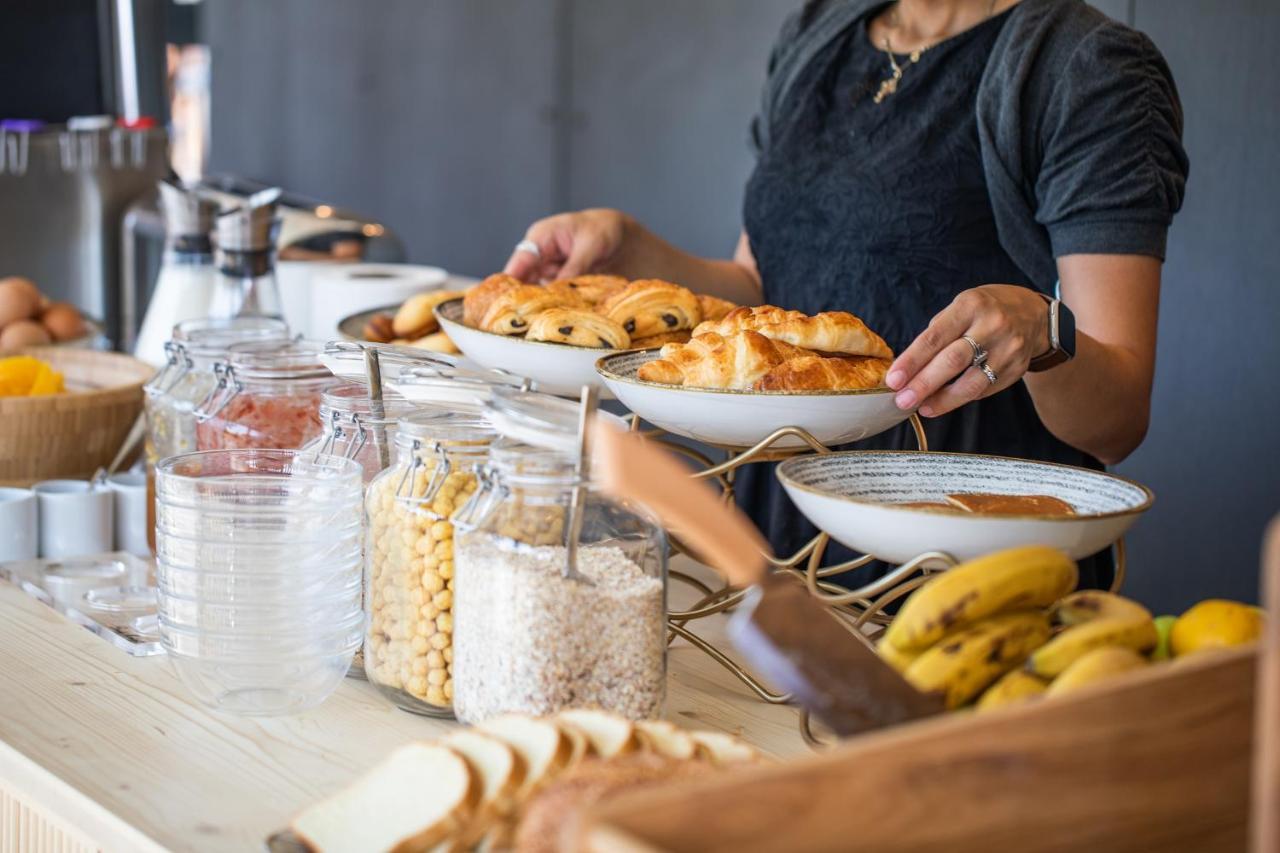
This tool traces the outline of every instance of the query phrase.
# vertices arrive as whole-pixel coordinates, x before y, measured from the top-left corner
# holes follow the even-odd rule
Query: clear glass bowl
[[[317,627],[328,628],[352,619],[362,611],[362,592],[358,587],[352,591],[323,600],[307,599],[292,605],[269,604],[213,603],[165,594],[159,598],[158,611],[168,624],[201,632],[218,631],[259,631],[264,633],[311,630]]]
[[[361,536],[362,475],[358,462],[298,451],[244,449],[194,453],[165,459],[157,468],[157,576],[160,640],[182,680],[200,701],[223,710],[255,715],[291,713],[316,705],[337,688],[363,636]]]
[[[285,598],[296,601],[311,600],[315,597],[342,592],[361,585],[359,578],[351,578],[348,568],[310,574],[302,578],[291,574],[259,575],[247,575],[241,572],[214,572],[158,565],[156,571],[157,585],[162,594],[219,602],[279,600]]]

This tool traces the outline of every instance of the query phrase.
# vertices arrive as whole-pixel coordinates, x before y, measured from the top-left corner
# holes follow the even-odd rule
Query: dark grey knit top
[[[870,42],[866,21],[884,1],[832,0],[807,22],[793,18],[774,52],[763,111],[754,125],[759,157],[744,198],[744,224],[764,285],[765,302],[805,311],[848,310],[860,315],[899,352],[964,289],[991,282],[1052,289],[1055,255],[1076,252],[1163,255],[1166,229],[1182,198],[1187,162],[1179,141],[1180,111],[1168,70],[1146,39],[1072,0],[1028,0],[936,46],[907,68],[897,93],[877,105],[871,96],[890,70],[886,55]],[[1007,455],[1092,467],[1100,463],[1054,437],[1043,425],[1025,386],[1021,383],[925,424],[932,449]],[[779,553],[790,554],[813,535],[765,466],[750,466],[740,474],[736,494]],[[911,432],[904,426],[857,445],[876,448],[912,446]],[[1111,563],[1104,558],[1081,563],[1085,586],[1106,586]],[[870,567],[859,580],[867,581],[881,567]],[[833,544],[834,559],[850,556]]]
[[[1164,257],[1166,231],[1182,200],[1189,163],[1181,145],[1182,113],[1170,70],[1148,37],[1115,21],[1080,0],[1024,0],[1012,9],[991,52],[977,92],[976,115],[985,177],[1003,247],[1040,290],[1051,290],[1057,278],[1055,256],[1076,253],[1141,254]],[[776,130],[799,105],[792,90],[813,58],[856,21],[883,4],[885,0],[827,0],[808,19],[798,11],[787,20],[771,56],[761,109],[752,126],[752,143],[758,152],[768,148]],[[1090,193],[1081,193],[1083,177],[1090,177]]]

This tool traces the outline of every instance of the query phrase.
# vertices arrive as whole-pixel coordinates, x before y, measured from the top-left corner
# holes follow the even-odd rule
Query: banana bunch
[[[877,645],[881,656],[919,690],[941,695],[951,710],[973,704],[979,712],[1046,697],[1058,696],[1147,666],[1150,661],[1251,642],[1261,634],[1264,616],[1260,609],[1233,602],[1214,600],[1199,603],[1180,617],[1153,618],[1148,610],[1136,602],[1111,593],[1091,590],[1072,592],[1078,582],[1077,567],[1064,553],[1048,547],[1030,546],[1001,551],[962,564],[929,580],[910,596]]]

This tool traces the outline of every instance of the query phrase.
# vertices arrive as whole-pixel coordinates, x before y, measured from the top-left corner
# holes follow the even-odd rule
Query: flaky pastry
[[[558,292],[566,292],[576,296],[592,306],[596,305],[628,286],[628,279],[621,276],[589,274],[553,281],[546,285],[548,289]]]
[[[464,308],[463,323],[471,328],[479,328],[490,306],[502,293],[523,285],[521,281],[511,276],[500,273],[488,277],[466,291],[463,303]]]
[[[609,297],[597,307],[597,311],[623,326],[633,338],[642,338],[668,332],[691,329],[701,321],[701,313],[696,296],[686,288],[664,281],[651,279],[633,281],[625,288]]]
[[[865,390],[882,386],[890,360],[871,357],[826,357],[810,355],[788,360],[773,368],[754,383],[753,390],[768,391]]]
[[[526,339],[560,343],[584,347],[624,349],[630,345],[630,337],[622,326],[608,318],[584,308],[550,308],[535,315],[529,325]]]
[[[520,285],[504,291],[492,301],[478,327],[483,330],[505,335],[521,335],[526,333],[533,318],[538,314],[550,308],[572,307],[585,307],[582,302],[570,294],[553,292],[543,287],[535,285]]]
[[[746,330],[756,331],[773,340],[781,341],[820,353],[877,357],[891,359],[894,353],[882,339],[868,328],[862,320],[846,312],[825,312],[810,316],[798,311],[789,311],[773,306],[766,305],[752,308],[742,307],[734,309],[718,321],[704,322],[694,330],[695,337],[705,332],[713,332],[724,335]]]

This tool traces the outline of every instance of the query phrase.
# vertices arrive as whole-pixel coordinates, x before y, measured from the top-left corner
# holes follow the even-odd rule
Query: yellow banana
[[[911,595],[887,630],[885,639],[901,651],[925,650],[951,632],[1002,612],[1047,607],[1074,588],[1078,578],[1076,564],[1060,550],[1042,546],[1028,546],[1005,550],[966,562],[932,578]]]
[[[1129,599],[1108,592],[1097,590],[1083,590],[1071,594],[1058,601],[1050,611],[1055,623],[1067,626],[1074,626],[1099,618],[1119,617],[1138,618],[1151,618],[1151,614],[1145,607]]]
[[[1057,696],[1072,692],[1084,686],[1115,677],[1121,674],[1147,666],[1147,660],[1132,649],[1121,646],[1104,646],[1092,650],[1077,659],[1050,684],[1046,692],[1045,696]]]
[[[878,653],[882,659],[900,673],[904,672],[919,655],[915,652],[903,652],[881,638],[876,647]]]
[[[1003,676],[983,692],[976,705],[976,709],[980,712],[1025,702],[1044,693],[1048,686],[1048,682],[1022,669],[1014,669]]]
[[[1041,677],[1053,678],[1061,674],[1073,663],[1087,653],[1100,647],[1119,646],[1145,654],[1156,647],[1158,636],[1153,620],[1149,617],[1137,618],[1110,617],[1096,619],[1067,629],[1033,652],[1027,663],[1028,670]]]
[[[1048,616],[1042,611],[1022,611],[994,616],[954,633],[921,654],[904,672],[904,677],[922,692],[943,694],[948,708],[953,709],[965,704],[998,678],[1021,663],[1027,655],[1046,641],[1050,635]]]

